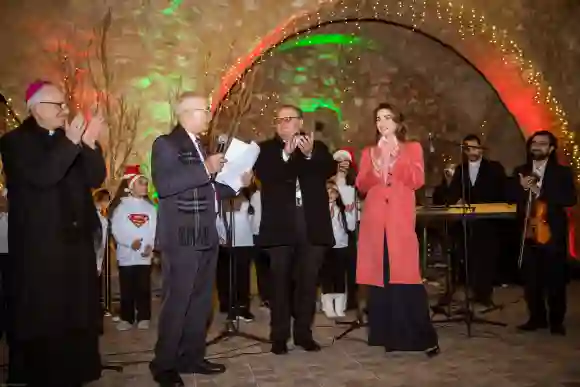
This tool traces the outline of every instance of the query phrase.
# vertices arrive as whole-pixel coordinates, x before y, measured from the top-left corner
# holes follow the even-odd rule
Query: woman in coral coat
[[[438,339],[429,317],[427,294],[422,282],[420,271],[418,239],[415,230],[415,191],[424,185],[424,168],[422,147],[419,143],[405,141],[406,128],[401,113],[389,104],[380,104],[375,110],[376,125],[378,132],[378,145],[364,149],[356,184],[361,194],[366,195],[360,226],[357,263],[357,283],[369,286],[368,300],[369,324],[369,346],[384,346],[387,351],[425,351],[430,357],[439,353]]]

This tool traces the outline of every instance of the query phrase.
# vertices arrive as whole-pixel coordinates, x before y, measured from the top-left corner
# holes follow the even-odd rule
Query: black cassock
[[[8,282],[10,360],[9,383],[26,383],[30,386],[71,386],[100,378],[101,368],[98,341],[102,320],[99,306],[95,246],[95,238],[99,237],[100,226],[90,189],[99,187],[105,179],[106,169],[100,148],[93,150],[85,146],[75,145],[67,139],[62,129],[50,132],[40,127],[33,118],[29,118],[19,127],[0,138],[0,147],[8,191],[9,211],[9,238]]]

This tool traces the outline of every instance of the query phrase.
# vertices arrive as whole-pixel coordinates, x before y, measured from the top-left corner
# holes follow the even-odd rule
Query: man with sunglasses
[[[498,162],[483,157],[483,149],[481,140],[476,134],[469,134],[463,140],[463,162],[456,168],[448,190],[448,203],[455,204],[501,203],[507,201],[507,177],[503,166]],[[482,219],[468,222],[467,246],[468,254],[467,261],[468,273],[473,299],[477,305],[476,310],[480,312],[485,312],[494,308],[492,297],[493,293],[493,284],[500,248],[497,221]],[[457,246],[464,246],[461,242]],[[461,250],[458,255],[463,255]]]
[[[81,114],[68,123],[69,111],[65,103],[65,96],[54,84],[38,81],[30,86],[25,96],[30,115],[21,125],[1,138],[0,147],[8,192],[9,257],[7,266],[9,324],[8,329],[9,357],[9,385],[46,386],[77,386],[98,379],[101,372],[101,362],[99,354],[99,338],[102,316],[99,303],[95,249],[95,242],[101,240],[101,226],[92,200],[91,189],[100,187],[106,176],[105,162],[96,140],[106,126],[102,117],[98,114],[87,123]]]
[[[318,274],[327,248],[333,246],[334,241],[325,182],[336,172],[336,165],[325,144],[314,139],[314,133],[307,134],[301,131],[303,126],[303,113],[298,107],[284,104],[277,112],[275,137],[260,144],[261,151],[255,166],[255,172],[262,185],[261,197],[262,205],[262,215],[257,243],[269,253],[272,287],[270,304],[272,353],[280,355],[287,353],[287,341],[290,337],[291,317],[294,316],[293,332],[294,344],[308,351],[320,351],[320,346],[313,340],[311,327],[314,320]]]

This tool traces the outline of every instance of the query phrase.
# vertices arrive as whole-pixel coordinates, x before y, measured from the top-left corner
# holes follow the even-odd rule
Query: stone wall
[[[142,110],[136,158],[144,160],[153,138],[169,128],[168,96],[177,89],[193,89],[208,95],[217,89],[224,74],[237,64],[237,59],[249,53],[267,35],[284,25],[264,46],[277,42],[295,31],[314,26],[320,21],[347,17],[385,17],[393,21],[415,27],[453,47],[477,66],[490,54],[488,42],[493,25],[507,33],[497,33],[514,39],[554,86],[554,92],[569,112],[572,128],[580,122],[576,112],[578,96],[572,64],[575,57],[566,47],[577,47],[573,31],[575,6],[563,0],[550,2],[519,0],[507,3],[481,0],[456,0],[449,2],[403,0],[384,0],[377,2],[302,0],[259,0],[198,2],[194,1],[139,0],[90,2],[78,0],[48,2],[37,0],[3,1],[1,18],[3,27],[0,44],[3,48],[3,60],[0,64],[0,86],[4,93],[13,97],[16,107],[23,111],[22,95],[26,84],[39,77],[60,81],[64,76],[56,50],[59,45],[64,48],[73,67],[80,67],[79,78],[88,80],[86,62],[96,63],[92,53],[95,45],[88,46],[108,6],[112,7],[113,15],[108,52],[114,74],[112,93],[126,95],[128,101]],[[504,115],[488,87],[480,82],[458,61],[446,71],[431,69],[428,64],[451,60],[452,54],[422,47],[414,33],[399,37],[406,53],[375,60],[388,69],[399,69],[397,74],[389,74],[389,82],[397,91],[391,96],[410,107],[411,89],[416,88],[418,94],[417,111],[424,116],[416,128],[418,132],[455,121],[458,128],[457,136],[484,124],[487,141],[507,143],[503,133],[512,133],[513,124]],[[512,165],[517,161],[508,159],[515,153],[491,146],[492,156]],[[426,105],[436,100],[436,122],[427,123]],[[84,87],[83,99],[88,104],[92,98],[90,83]],[[380,88],[375,90],[376,96],[385,92]],[[362,124],[351,119],[354,128]],[[363,107],[372,104],[372,100],[363,102]],[[520,139],[514,134],[509,143]]]
[[[428,134],[432,132],[434,154],[428,154],[428,170],[431,184],[438,182],[444,161],[458,161],[459,149],[450,143],[459,141],[469,133],[479,134],[489,148],[489,157],[499,160],[510,170],[522,161],[524,153],[523,137],[515,122],[501,102],[494,90],[474,68],[455,53],[437,42],[408,30],[384,23],[368,22],[356,26],[352,23],[332,24],[316,30],[305,37],[293,39],[277,49],[266,59],[255,65],[245,82],[251,80],[254,93],[251,109],[241,120],[240,135],[246,139],[272,136],[275,107],[282,103],[290,103],[299,106],[306,112],[305,127],[312,130],[318,121],[325,125],[321,136],[332,149],[345,145],[359,149],[374,142],[375,130],[372,110],[381,102],[392,103],[404,111],[410,131],[410,137],[421,141],[428,150]],[[233,111],[239,101],[235,93],[225,106]],[[219,129],[228,130],[231,118],[220,120]]]

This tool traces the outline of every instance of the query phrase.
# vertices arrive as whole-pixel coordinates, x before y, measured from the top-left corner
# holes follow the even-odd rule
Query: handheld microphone
[[[217,141],[216,153],[224,153],[226,150],[227,143],[229,138],[227,134],[222,134],[218,136]],[[215,173],[211,175],[212,180],[215,180],[217,173]]]
[[[433,136],[431,132],[430,131],[428,135],[429,151],[431,153],[435,153],[435,148],[433,142]]]
[[[216,153],[224,153],[226,149],[226,146],[228,142],[228,138],[229,139],[227,134],[222,134],[218,136],[217,140],[217,144]]]

